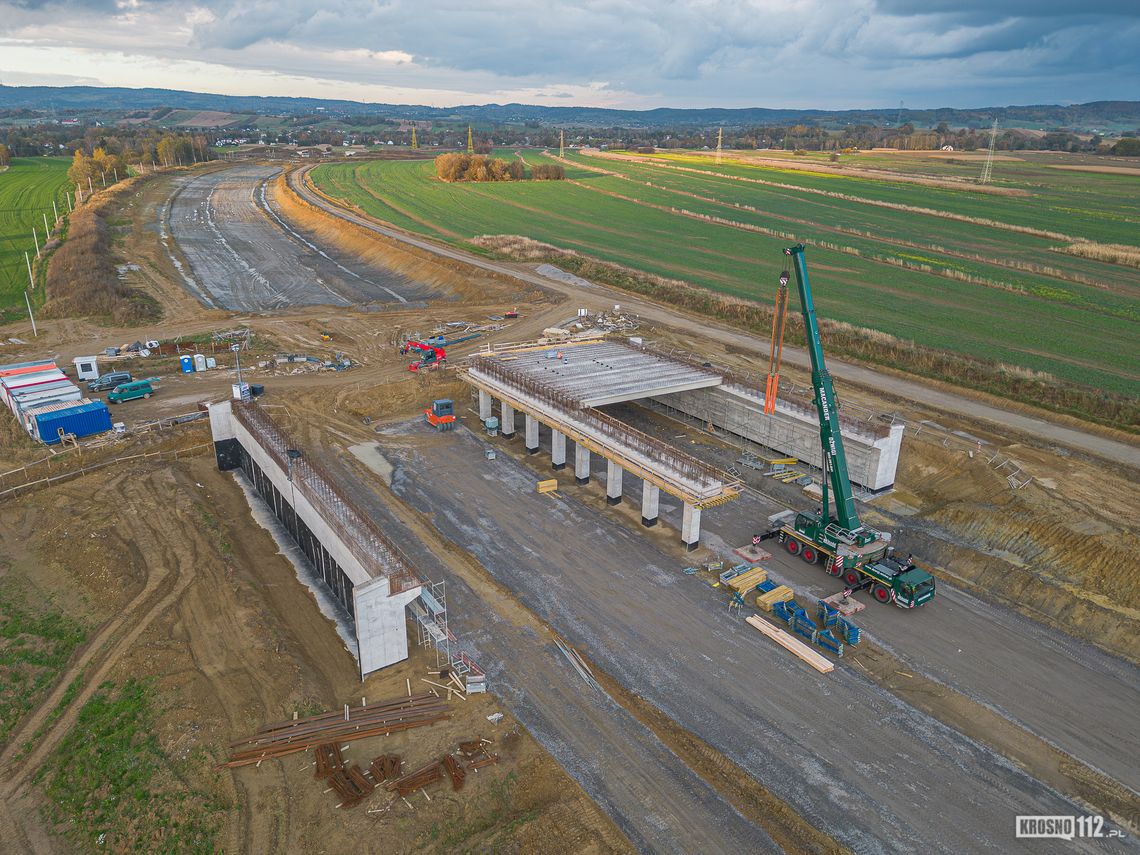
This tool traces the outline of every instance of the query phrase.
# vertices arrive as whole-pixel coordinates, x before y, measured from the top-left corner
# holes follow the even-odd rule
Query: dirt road
[[[832,374],[839,378],[944,411],[987,422],[1047,443],[1054,443],[1135,468],[1140,468],[1140,445],[1130,444],[1085,432],[1037,417],[1007,410],[920,383],[881,373],[872,369],[830,358],[828,364]],[[384,236],[482,269],[508,276],[566,294],[578,300],[596,301],[604,293],[607,301],[620,302],[624,308],[656,323],[675,326],[684,317],[688,328],[722,344],[756,352],[758,343],[753,336],[680,310],[651,303],[631,294],[599,285],[588,291],[579,287],[543,277],[513,265],[492,261],[397,230],[332,204],[311,190],[303,180],[310,166],[291,172],[288,180],[291,188],[312,204]],[[806,350],[784,346],[784,361],[804,368],[810,367]]]
[[[507,456],[485,463],[480,438],[459,430],[423,453],[397,442],[385,451],[396,465],[392,481],[395,492],[415,507],[434,508],[433,523],[446,537],[473,553],[495,578],[515,591],[523,603],[595,659],[607,672],[726,755],[819,827],[829,829],[843,842],[859,852],[1020,850],[1012,834],[1016,814],[1078,814],[1081,808],[984,747],[905,704],[844,662],[829,676],[818,675],[747,628],[704,588],[678,573],[678,561],[654,538],[672,538],[672,532],[643,534],[615,522],[611,512],[582,503],[570,492],[557,499],[535,494],[533,472]],[[427,434],[417,423],[407,431]]]
[[[280,172],[279,166],[244,165],[184,178],[162,215],[168,221],[170,232],[189,263],[185,284],[208,306],[241,311],[263,310],[300,305],[326,305],[347,306],[360,303],[420,301],[432,295],[430,290],[394,272],[331,255],[300,230],[271,211],[269,180]]]
[[[743,817],[652,733],[603,691],[584,682],[547,636],[501,612],[486,596],[473,591],[451,566],[448,555],[434,553],[359,479],[350,476],[337,480],[398,541],[419,568],[436,568],[447,583],[446,593],[450,626],[488,669],[493,690],[557,761],[615,821],[641,852],[779,852],[778,848],[764,831]],[[340,465],[326,457],[323,463],[335,472]]]

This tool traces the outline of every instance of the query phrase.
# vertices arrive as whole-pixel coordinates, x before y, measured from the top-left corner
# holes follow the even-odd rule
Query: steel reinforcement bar
[[[373,519],[336,487],[335,482],[319,464],[302,455],[292,459],[287,451],[297,448],[287,433],[272,420],[255,402],[243,403],[234,401],[233,415],[283,471],[289,473],[294,486],[321,514],[369,574],[373,578],[383,577],[389,580],[391,595],[423,584],[412,562],[382,531]]]

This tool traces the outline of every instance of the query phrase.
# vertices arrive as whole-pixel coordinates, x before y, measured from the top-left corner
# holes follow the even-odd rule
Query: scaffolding
[[[436,655],[436,666],[441,669],[445,666],[462,678],[468,692],[484,692],[486,688],[486,675],[473,659],[460,648],[457,638],[448,628],[445,581],[425,582],[421,588],[419,597],[409,605],[419,631],[419,643],[421,647],[433,647]]]

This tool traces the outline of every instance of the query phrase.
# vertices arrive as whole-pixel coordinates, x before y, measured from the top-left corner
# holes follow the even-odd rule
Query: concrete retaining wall
[[[371,672],[406,659],[408,655],[405,607],[420,594],[420,586],[389,596],[390,584],[388,578],[371,576],[307,498],[293,487],[288,475],[233,416],[230,401],[210,405],[210,419],[219,467],[224,470],[240,467],[262,497],[289,531],[317,570],[332,595],[342,603],[352,617],[359,647],[359,662],[362,678]]]
[[[785,455],[794,457],[818,468],[822,465],[819,429],[814,412],[802,410],[778,400],[776,413],[764,415],[762,395],[737,386],[722,386],[716,388],[689,391],[657,397],[652,400]],[[902,424],[889,425],[869,424],[863,432],[854,425],[844,424],[842,433],[851,481],[865,489],[878,491],[893,487],[904,429]]]

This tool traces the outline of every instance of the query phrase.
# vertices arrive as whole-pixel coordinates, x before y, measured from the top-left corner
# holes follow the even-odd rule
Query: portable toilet
[[[206,357],[206,369],[215,369],[217,366],[216,358],[212,357]]]
[[[181,369],[183,373],[193,373],[195,370],[195,364],[194,357],[190,355],[182,355],[180,358]]]
[[[206,362],[206,358],[204,354],[196,353],[193,358],[195,371],[201,372],[206,370],[207,366]]]
[[[77,357],[73,360],[76,372],[77,379],[82,380],[94,380],[99,378],[99,372],[97,362],[97,356],[88,356],[86,357]]]

